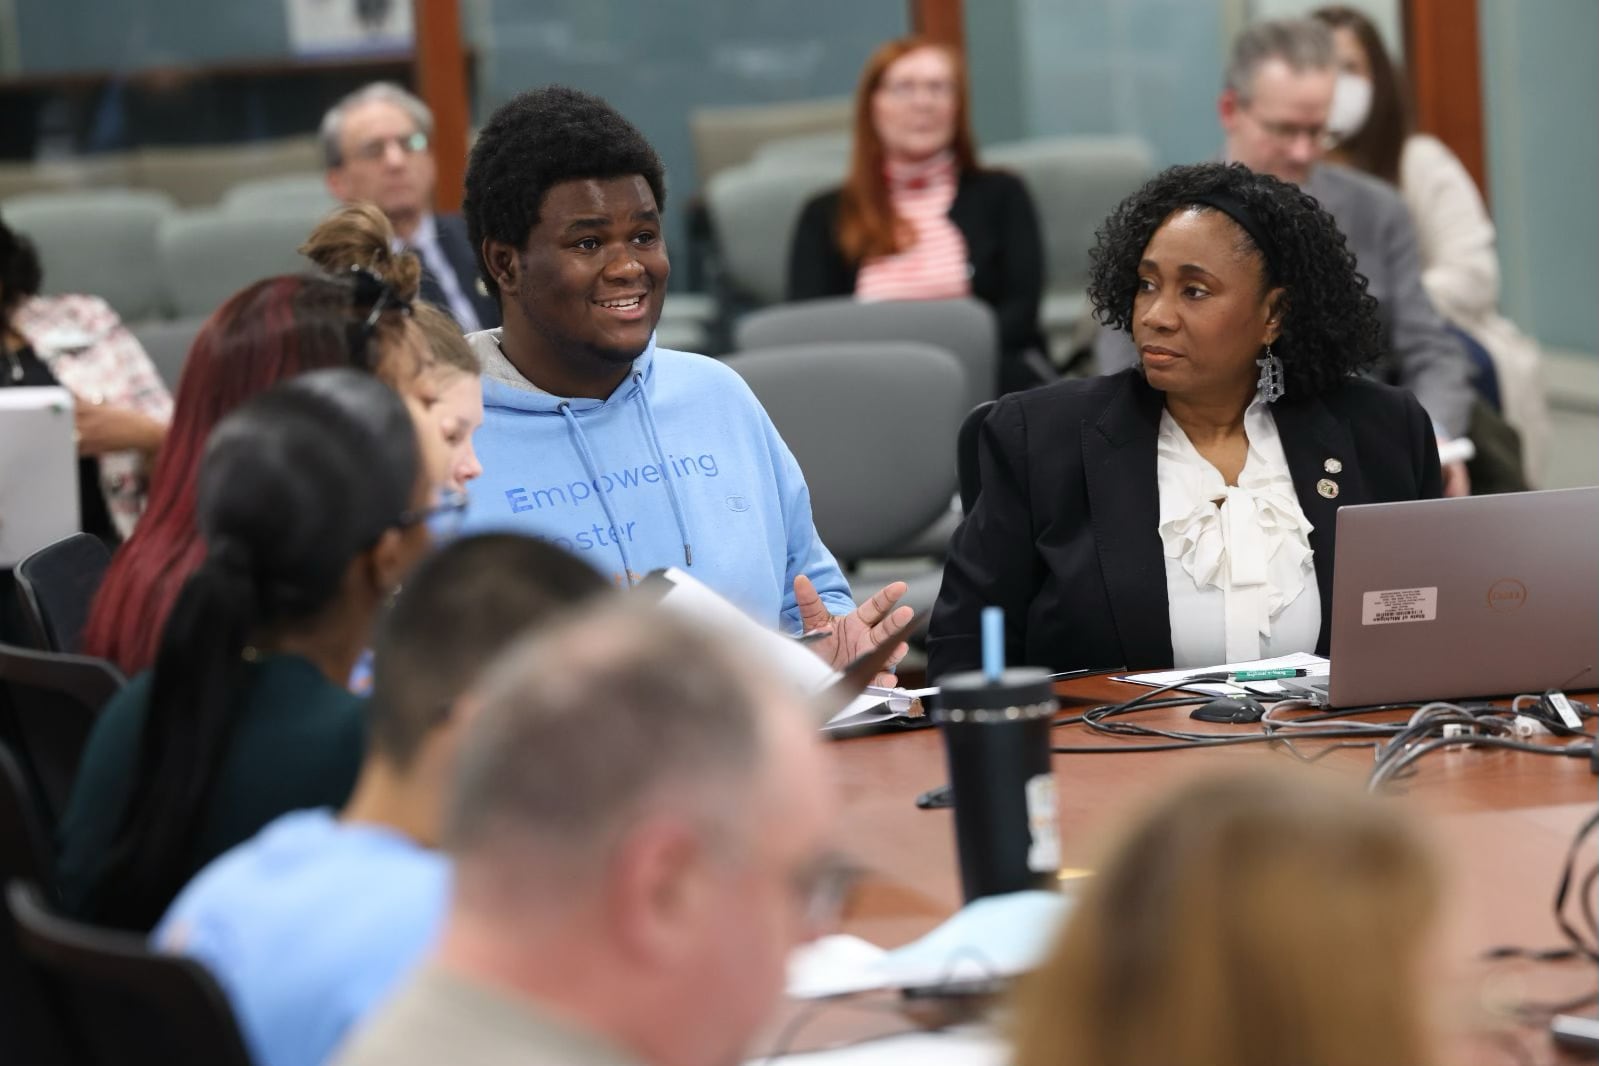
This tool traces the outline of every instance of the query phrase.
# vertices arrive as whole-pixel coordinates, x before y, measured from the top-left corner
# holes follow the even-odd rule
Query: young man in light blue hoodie
[[[798,465],[753,394],[735,372],[707,357],[658,348],[653,340],[671,272],[659,217],[665,194],[663,165],[644,137],[604,100],[554,85],[520,95],[501,107],[483,128],[469,160],[463,211],[488,284],[503,312],[504,326],[469,338],[483,363],[485,420],[475,442],[483,469],[466,520],[468,530],[511,529],[534,533],[566,547],[624,588],[654,569],[679,566],[762,622],[791,632],[829,630],[815,646],[824,658],[841,666],[910,620],[910,609],[894,607],[906,586],[894,582],[857,609],[844,576],[814,529],[808,490]]]

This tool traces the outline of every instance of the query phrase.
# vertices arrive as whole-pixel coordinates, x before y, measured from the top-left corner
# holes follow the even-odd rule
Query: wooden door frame
[[[415,50],[415,81],[418,93],[433,113],[434,125],[431,146],[437,173],[433,207],[438,214],[458,212],[462,197],[471,118],[467,60],[461,34],[459,0],[414,0]]]
[[[909,0],[911,25],[914,33],[946,44],[960,51],[964,50],[965,35],[964,30],[963,0]]]
[[[1436,136],[1459,158],[1487,200],[1488,188],[1485,152],[1478,4],[1473,0],[1403,0],[1403,16],[1407,75],[1413,100],[1416,129]]]

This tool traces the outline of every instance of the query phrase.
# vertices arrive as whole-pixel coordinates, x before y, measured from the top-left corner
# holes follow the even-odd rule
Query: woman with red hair
[[[866,63],[856,97],[853,152],[845,185],[813,199],[803,210],[791,243],[788,299],[799,300],[851,294],[864,301],[977,297],[993,307],[999,319],[1002,351],[999,387],[1009,392],[1040,383],[1022,359],[1026,352],[1044,347],[1037,319],[1043,286],[1043,254],[1036,212],[1023,183],[1012,175],[979,167],[967,110],[965,69],[958,53],[941,44],[911,36],[882,45]]]
[[[418,419],[430,400],[419,391],[429,387],[423,369],[425,347],[401,300],[374,279],[281,276],[258,281],[230,298],[208,319],[192,346],[178,386],[171,425],[153,470],[149,503],[144,518],[115,556],[95,599],[83,637],[83,653],[109,660],[130,677],[153,666],[163,625],[181,588],[206,555],[196,524],[195,481],[199,460],[211,430],[221,418],[272,384],[314,369],[355,365],[375,374],[398,391]],[[438,433],[421,434],[424,448],[432,445]]]

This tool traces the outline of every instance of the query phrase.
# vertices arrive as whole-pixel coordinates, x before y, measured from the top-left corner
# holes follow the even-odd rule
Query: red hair
[[[906,55],[925,49],[937,50],[949,59],[955,84],[955,116],[952,149],[958,169],[963,173],[978,169],[967,103],[967,74],[961,54],[948,45],[923,37],[913,36],[892,40],[879,47],[869,58],[863,70],[855,98],[853,147],[849,173],[839,195],[837,244],[847,262],[858,264],[869,258],[893,254],[905,249],[902,221],[892,210],[884,174],[885,154],[873,120],[872,101],[888,68]]]
[[[206,554],[196,526],[195,477],[210,430],[222,417],[277,382],[310,370],[351,365],[352,287],[329,278],[282,276],[259,281],[230,297],[204,324],[191,347],[177,390],[172,421],[153,468],[148,508],[131,536],[116,553],[94,600],[82,639],[83,653],[109,660],[130,677],[153,665],[167,617],[185,580],[197,569]],[[404,335],[405,321],[392,310],[381,315],[368,352],[382,352]],[[388,381],[398,372],[384,359],[376,372]]]

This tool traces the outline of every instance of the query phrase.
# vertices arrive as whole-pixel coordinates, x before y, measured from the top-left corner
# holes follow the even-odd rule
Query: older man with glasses
[[[528,640],[502,656],[478,687],[478,705],[461,742],[444,840],[455,866],[451,900],[434,955],[334,1059],[341,1066],[433,1066],[444,1063],[586,1066],[730,1066],[743,1060],[782,990],[787,956],[795,945],[825,929],[835,916],[848,869],[830,845],[838,796],[807,708],[751,661],[755,653],[709,631],[620,598]]]
[[[1332,36],[1326,26],[1310,20],[1276,20],[1252,24],[1235,40],[1218,106],[1227,159],[1296,184],[1320,202],[1336,221],[1380,305],[1390,360],[1385,376],[1413,392],[1431,417],[1441,441],[1466,434],[1473,401],[1468,356],[1432,304],[1422,285],[1419,251],[1413,223],[1396,189],[1353,169],[1323,161],[1337,72]],[[1125,334],[1104,330],[1096,346],[1101,372],[1116,372],[1135,364],[1137,356]],[[1466,495],[1470,486],[1463,461],[1443,468],[1446,495]]]
[[[340,100],[325,114],[320,132],[329,190],[342,202],[371,201],[388,217],[402,246],[417,252],[425,268],[420,296],[448,311],[466,333],[500,325],[500,314],[478,273],[476,258],[468,238],[465,223],[459,215],[435,216],[431,209],[437,170],[430,148],[433,116],[423,101],[393,83],[380,82],[367,85]]]

